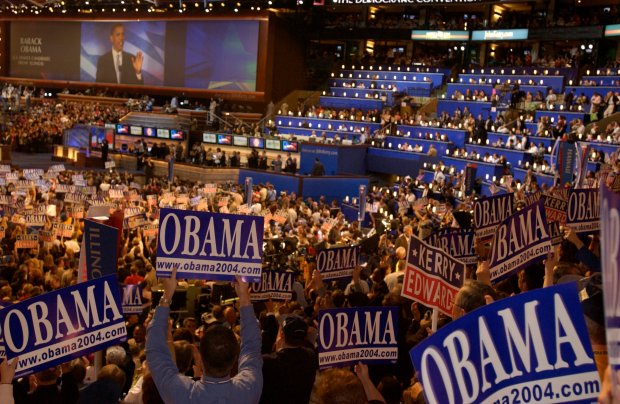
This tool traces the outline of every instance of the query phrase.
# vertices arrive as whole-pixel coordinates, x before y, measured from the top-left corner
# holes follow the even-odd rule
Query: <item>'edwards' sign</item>
[[[465,264],[438,248],[433,247],[413,236],[410,241],[405,274],[403,282],[402,295],[432,308],[436,308],[446,315],[451,316],[454,298],[465,279]]]

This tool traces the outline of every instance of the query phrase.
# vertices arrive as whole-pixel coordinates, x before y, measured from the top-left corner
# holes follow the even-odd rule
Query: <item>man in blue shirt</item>
[[[239,298],[241,319],[241,343],[240,347],[232,330],[220,325],[210,327],[204,334],[200,342],[200,352],[203,363],[204,374],[201,381],[195,381],[179,373],[167,345],[168,323],[171,300],[177,285],[175,268],[170,279],[164,279],[164,293],[147,331],[146,352],[149,367],[158,390],[163,400],[167,403],[259,403],[263,384],[260,329],[249,296],[249,284],[238,279],[234,286]],[[238,373],[231,378],[230,373],[238,359]]]

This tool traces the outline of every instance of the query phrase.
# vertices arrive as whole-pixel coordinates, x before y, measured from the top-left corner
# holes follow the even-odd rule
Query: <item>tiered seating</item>
[[[409,95],[422,96],[430,96],[433,83],[429,80],[422,80],[422,77],[401,74],[393,76],[399,78],[381,79],[375,79],[371,74],[369,78],[336,78],[330,79],[330,84],[332,88],[339,88],[341,87],[355,89],[355,88],[366,89],[377,89],[385,91],[393,91],[405,93]]]
[[[567,86],[565,91],[569,92],[574,89],[576,96],[581,96],[579,95],[583,94],[590,99],[594,93],[598,93],[603,97],[610,91],[618,91],[619,87],[605,86]]]
[[[433,140],[437,139],[437,135],[439,135],[439,140],[446,141],[453,143],[457,147],[464,147],[467,134],[465,130],[459,129],[438,128],[436,127],[421,126],[399,125],[397,131],[397,135],[408,137],[412,139],[429,138]]]
[[[347,70],[343,64],[341,72],[331,74],[330,87],[320,98],[321,105],[336,108],[382,109],[385,105],[392,106],[394,101],[393,94],[404,93],[411,96],[429,97],[433,89],[442,86],[446,75],[446,69],[432,68],[416,68],[400,66],[362,66],[358,68],[354,66]]]
[[[548,76],[501,74],[460,74],[458,82],[461,83],[496,84],[505,84],[512,85],[515,83],[519,83],[521,87],[527,85],[536,86],[541,86],[545,88],[551,87],[558,94],[562,92],[564,85],[564,76]]]
[[[379,99],[346,97],[328,96],[320,96],[320,101],[321,105],[326,107],[340,109],[345,109],[354,108],[366,110],[375,109],[381,110],[384,107],[385,103],[383,100]]]
[[[595,71],[591,70],[587,70],[585,75],[581,78],[581,85],[592,85],[591,82],[595,82],[596,86],[615,86],[617,87],[620,82],[620,69],[600,68]]]
[[[421,146],[422,148],[421,153],[427,153],[431,145],[435,147],[439,156],[445,155],[447,150],[451,152],[455,147],[454,144],[444,140],[445,141],[434,139],[435,140],[417,137],[407,138],[409,137],[390,136],[386,136],[382,143],[382,147],[390,149],[407,151],[409,147]]]
[[[278,130],[281,134],[292,134],[304,137],[310,137],[314,131],[318,138],[325,132],[328,138],[333,138],[336,133],[342,138],[346,134],[350,140],[358,139],[363,130],[367,135],[381,128],[380,123],[365,121],[357,121],[333,119],[313,118],[295,116],[277,115],[275,120]],[[346,127],[347,130],[337,130],[342,127]]]
[[[556,123],[560,115],[564,116],[568,122],[574,119],[580,119],[585,122],[584,120],[588,117],[589,118],[585,112],[575,112],[560,110],[562,111],[556,110],[549,111],[537,110],[535,116],[536,121],[543,116],[548,116],[551,122],[552,123]]]
[[[466,150],[468,154],[479,154],[481,157],[487,154],[491,155],[496,154],[505,156],[506,160],[511,166],[515,167],[519,167],[523,164],[527,162],[531,161],[531,154],[522,150],[518,150],[479,145],[468,144],[466,146]]]
[[[385,81],[388,82],[396,80],[399,81],[414,82],[431,82],[433,88],[441,87],[444,80],[444,73],[434,72],[436,73],[428,72],[406,71],[397,67],[393,68],[388,66],[387,70],[380,66],[379,69],[366,69],[362,68],[358,69],[344,69],[338,74],[331,76],[333,77],[357,80],[362,79],[370,79],[379,82]]]
[[[582,94],[589,98],[595,93],[600,94],[603,98],[610,91],[614,92],[620,90],[620,69],[612,69],[600,68],[595,71],[591,70],[587,70],[578,85],[573,85],[573,81],[571,80],[566,88],[566,92],[575,91],[576,96],[580,96]]]
[[[508,138],[511,134],[507,134],[492,132],[487,133],[487,145],[492,145],[496,143],[501,138],[502,144],[506,144]],[[554,138],[550,137],[528,136],[529,141],[537,145],[542,144],[548,151],[548,147],[552,147],[554,142]]]
[[[179,129],[189,129],[189,126],[185,127],[181,124],[185,121],[179,119],[178,115],[161,114],[142,112],[131,112],[119,120],[124,124],[129,125],[160,128]]]
[[[468,90],[472,93],[477,90],[478,92],[483,91],[489,99],[493,91],[494,85],[489,84],[467,83],[447,83],[447,91],[446,98],[450,99],[454,99],[455,93],[457,91],[461,94],[465,94]]]
[[[529,75],[561,76],[570,77],[576,73],[576,68],[544,68],[533,66],[527,67],[515,67],[511,68],[507,67],[491,68],[481,68],[463,69],[461,73],[482,74],[506,74]]]
[[[443,99],[438,100],[437,113],[440,114],[444,111],[451,115],[454,115],[454,112],[458,109],[463,110],[465,106],[469,109],[470,113],[476,116],[481,115],[485,118],[490,115],[491,117],[495,118],[497,114],[497,111],[493,112],[491,102],[473,101],[462,101]]]

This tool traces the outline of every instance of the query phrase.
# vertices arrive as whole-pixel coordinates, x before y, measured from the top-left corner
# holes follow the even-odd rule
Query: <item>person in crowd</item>
[[[285,403],[304,403],[309,402],[310,396],[318,367],[317,355],[315,351],[307,347],[308,324],[304,318],[294,314],[288,314],[283,320],[279,337],[276,343],[276,351],[263,356],[263,371],[264,383],[260,403],[280,402]]]
[[[325,170],[323,165],[319,159],[320,158],[315,158],[315,160],[311,173],[312,176],[322,176],[325,174]]]
[[[241,308],[241,346],[239,346],[233,331],[223,326],[215,325],[204,332],[200,342],[200,353],[205,374],[201,382],[194,382],[179,373],[166,343],[168,330],[168,320],[171,300],[177,285],[175,268],[170,278],[164,279],[164,293],[147,332],[146,354],[157,390],[163,399],[168,402],[178,401],[191,402],[211,401],[209,402],[227,401],[258,402],[263,386],[260,330],[249,297],[249,284],[238,279],[235,286]],[[230,376],[235,363],[239,363],[236,375]]]

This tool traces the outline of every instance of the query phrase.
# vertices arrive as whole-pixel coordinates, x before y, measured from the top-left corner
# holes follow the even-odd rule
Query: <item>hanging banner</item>
[[[575,282],[552,287],[539,289],[501,300],[480,308],[446,325],[414,347],[410,352],[413,365],[419,375],[427,404],[460,403],[513,403],[517,402],[556,403],[595,403],[601,386],[589,337]]]
[[[573,182],[573,176],[577,162],[577,150],[574,143],[570,143],[565,141],[558,142],[558,168],[560,184],[558,185],[562,186]]]
[[[577,233],[587,233],[594,232],[599,230],[599,220],[600,216],[599,189],[571,189],[569,193],[567,215],[567,225]]]
[[[364,221],[366,213],[366,205],[367,189],[366,185],[362,184],[360,185],[359,186],[359,205],[358,220],[361,224]]]
[[[484,198],[477,199],[474,203],[474,226],[476,230],[476,238],[481,242],[486,242],[492,239],[497,227],[504,219],[513,214],[514,209],[513,204],[513,193],[508,193]]]
[[[0,322],[6,355],[9,360],[19,356],[15,377],[19,377],[50,368],[68,361],[126,340],[126,328],[121,309],[121,303],[116,276],[112,275],[95,279],[64,288],[44,293],[0,310]]]
[[[465,171],[465,176],[463,180],[463,187],[462,191],[464,191],[464,195],[471,195],[474,190],[474,188],[477,172],[477,164],[467,164]]]
[[[591,151],[591,147],[589,143],[585,142],[578,142],[576,146],[574,146],[576,150],[576,155],[578,160],[577,169],[578,169],[576,183],[576,188],[584,188],[585,180],[586,182],[588,161],[590,156]]]
[[[116,275],[117,261],[117,243],[119,231],[116,227],[110,226],[91,220],[84,220],[84,232],[83,239],[85,243],[86,259],[86,279],[91,279],[113,274]]]
[[[396,363],[398,355],[398,307],[362,307],[360,308],[343,308],[320,310],[318,317],[318,353],[320,370],[332,367],[353,365],[359,362],[368,363]]]
[[[349,246],[324,249],[317,252],[316,261],[316,269],[321,273],[323,280],[328,280],[351,277],[356,266],[360,265],[360,257],[361,247],[356,245],[354,246]]]
[[[260,302],[272,300],[275,301],[279,300],[284,301],[291,300],[293,291],[294,273],[290,272],[280,272],[271,270],[271,271],[262,271],[261,282],[254,283],[250,283],[250,300],[253,302]]]
[[[414,236],[410,238],[405,274],[401,295],[420,303],[430,308],[436,308],[444,314],[451,317],[454,298],[463,284],[465,277],[465,264],[439,248],[433,247]]]
[[[157,276],[169,277],[174,267],[178,267],[178,278],[195,278],[225,280],[234,280],[237,274],[251,282],[257,282],[261,280],[263,245],[264,218],[260,216],[237,215],[206,212],[186,211],[162,208],[160,214],[157,260]]]
[[[505,219],[497,228],[491,247],[490,272],[492,282],[498,282],[530,264],[543,259],[552,251],[551,239],[542,200],[523,209]]]

